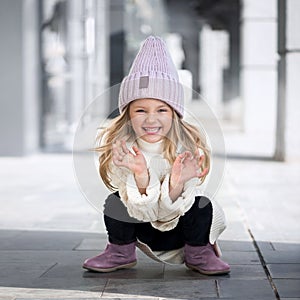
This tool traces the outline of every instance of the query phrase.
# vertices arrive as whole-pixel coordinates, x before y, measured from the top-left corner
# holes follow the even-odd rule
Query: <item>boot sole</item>
[[[107,269],[97,268],[90,267],[83,265],[82,267],[85,269],[92,271],[104,273],[111,272],[122,269],[128,269],[134,267],[137,263],[137,261],[134,261],[134,262],[127,264],[122,265],[112,268],[105,268]]]
[[[230,273],[230,269],[226,270],[212,271],[208,271],[200,269],[192,265],[186,264],[186,266],[190,269],[194,271],[196,271],[202,274],[207,275],[224,275]]]

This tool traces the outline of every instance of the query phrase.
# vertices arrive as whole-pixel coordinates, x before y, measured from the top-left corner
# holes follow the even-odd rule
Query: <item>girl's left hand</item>
[[[186,151],[185,152],[179,155],[174,162],[171,174],[171,186],[182,185],[190,179],[193,178],[200,178],[205,176],[208,172],[208,168],[204,168],[201,172],[202,165],[204,161],[204,156],[200,156],[198,152],[196,152],[193,157],[192,152]]]
[[[147,164],[144,156],[140,150],[137,147],[133,146],[132,148],[134,152],[134,154],[129,151],[124,140],[119,141],[118,139],[113,145],[112,154],[112,158],[115,165],[119,167],[124,167],[128,169],[134,173],[134,175],[139,176],[146,173],[148,174],[147,168]]]

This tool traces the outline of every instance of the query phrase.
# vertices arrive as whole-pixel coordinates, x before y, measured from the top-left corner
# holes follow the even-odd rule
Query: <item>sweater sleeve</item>
[[[146,194],[140,194],[136,182],[132,173],[128,177],[126,187],[126,193],[124,193],[124,198],[127,204],[128,211],[131,216],[141,221],[149,222],[157,220],[158,212],[158,203],[160,192],[160,183],[158,178],[154,172],[150,168],[148,169],[149,173],[150,179],[148,187],[146,189]]]
[[[186,213],[192,206],[195,200],[196,192],[196,187],[200,181],[196,178],[193,178],[186,182],[182,194],[173,202],[169,196],[169,179],[171,175],[167,174],[162,184],[161,189],[161,193],[159,201],[158,210],[158,219],[156,222],[152,222],[152,226],[162,231],[172,230],[177,224],[180,217]]]
[[[125,205],[130,216],[140,221],[149,222],[157,220],[158,210],[158,203],[160,192],[160,182],[155,172],[153,172],[151,168],[148,169],[150,178],[148,186],[146,189],[146,194],[140,194],[133,173],[123,168],[119,168],[115,166],[112,168],[114,175],[110,177],[112,177],[112,182],[118,189],[121,200]]]

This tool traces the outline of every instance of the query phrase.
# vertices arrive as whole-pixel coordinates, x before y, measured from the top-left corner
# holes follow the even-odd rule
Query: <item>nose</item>
[[[149,123],[155,123],[157,119],[156,116],[156,114],[154,113],[150,113],[148,114],[147,115],[146,122]]]

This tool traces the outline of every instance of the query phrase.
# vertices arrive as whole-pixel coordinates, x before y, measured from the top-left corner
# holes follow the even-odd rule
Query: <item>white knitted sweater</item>
[[[169,198],[169,179],[171,167],[167,161],[162,155],[162,141],[155,143],[147,143],[139,138],[137,145],[142,152],[146,160],[150,178],[149,184],[146,190],[146,194],[140,194],[133,175],[127,168],[120,168],[112,165],[112,172],[111,176],[112,184],[118,189],[121,200],[127,208],[129,215],[141,221],[150,222],[153,227],[161,231],[167,231],[175,228],[180,218],[190,209],[194,202],[196,196],[204,196],[209,197],[205,192],[205,184],[199,185],[199,180],[196,178],[191,179],[184,185],[184,189],[180,197],[174,202]],[[223,211],[220,207],[214,200],[210,199],[213,209],[212,223],[209,238],[210,243],[214,244],[219,236],[225,228],[225,219]],[[160,260],[171,263],[182,263],[183,258],[181,249],[172,251],[151,253],[151,257]],[[132,151],[132,144],[127,144],[127,147]],[[141,247],[145,253],[146,244]]]

